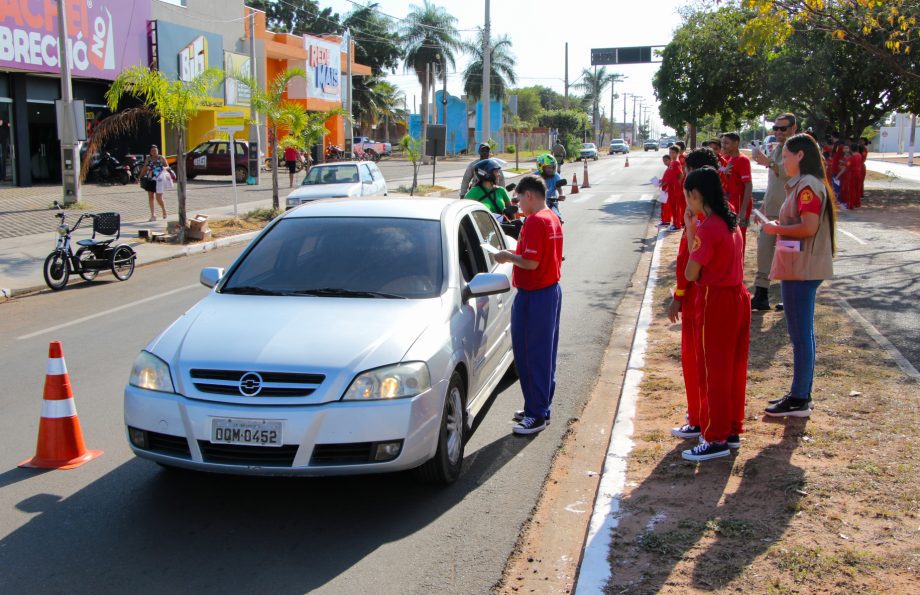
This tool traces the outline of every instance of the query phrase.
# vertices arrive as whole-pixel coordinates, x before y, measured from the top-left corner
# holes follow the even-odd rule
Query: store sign
[[[207,70],[209,62],[208,57],[208,44],[207,39],[203,36],[198,36],[188,45],[181,50],[178,55],[179,63],[179,79],[187,82],[202,74]]]
[[[146,22],[150,17],[150,0],[65,0],[68,34],[67,44],[71,55],[73,75],[113,80],[119,72],[130,66],[146,63]],[[58,18],[57,3],[49,0],[0,0],[0,68],[51,73],[60,73],[60,55],[58,49]]]
[[[250,57],[247,55],[224,51],[225,79],[225,104],[229,106],[249,106],[251,101],[251,92],[249,87],[239,81],[236,77],[241,75],[250,76]]]
[[[318,99],[341,102],[341,50],[339,44],[304,35],[305,47],[307,51],[307,69],[308,73],[307,92],[307,97],[311,99]]]

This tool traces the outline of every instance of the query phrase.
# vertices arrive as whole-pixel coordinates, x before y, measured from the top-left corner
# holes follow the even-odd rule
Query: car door
[[[375,163],[369,163],[368,165],[374,178],[374,183],[377,195],[387,195],[387,189],[386,182],[381,170],[379,168]]]
[[[218,141],[213,143],[214,151],[213,156],[209,158],[208,173],[212,175],[229,175],[230,171],[230,162],[229,143],[226,141]]]
[[[358,166],[361,185],[361,196],[368,196],[376,194],[376,188],[374,184],[374,180],[369,165],[365,163],[363,163]]]
[[[189,153],[187,159],[187,171],[191,172],[197,175],[206,173],[210,156],[209,153],[213,153],[214,148],[211,143],[202,143]]]

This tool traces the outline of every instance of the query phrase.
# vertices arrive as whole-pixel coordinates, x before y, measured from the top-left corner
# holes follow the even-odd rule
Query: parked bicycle
[[[55,215],[60,221],[57,230],[58,235],[55,248],[44,261],[43,272],[45,282],[53,290],[59,290],[65,287],[72,272],[79,274],[85,281],[93,281],[101,270],[110,270],[118,280],[125,281],[131,277],[135,269],[136,254],[133,248],[126,244],[112,244],[120,238],[120,213],[110,212],[94,214],[81,214],[76,223],[70,228],[65,221],[66,214],[59,203],[55,202],[55,207],[61,210]],[[71,247],[71,235],[85,219],[93,219],[93,234],[91,238],[77,241],[78,249],[75,254]],[[97,239],[97,236],[113,236],[108,238]]]

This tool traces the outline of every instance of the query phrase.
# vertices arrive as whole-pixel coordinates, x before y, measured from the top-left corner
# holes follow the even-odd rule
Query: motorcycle
[[[129,279],[134,271],[136,260],[136,252],[127,244],[112,244],[120,238],[120,215],[116,212],[92,214],[81,214],[76,223],[70,228],[66,223],[63,208],[56,200],[54,206],[61,211],[54,215],[60,220],[57,229],[58,236],[55,249],[46,257],[43,267],[44,280],[51,289],[57,291],[65,287],[72,272],[79,274],[86,281],[93,281],[101,270],[111,270],[114,276],[121,281]],[[93,234],[91,238],[78,241],[79,249],[73,254],[71,246],[71,235],[87,217],[93,221]],[[96,239],[97,235],[102,236],[114,236],[106,239]]]
[[[335,145],[330,145],[326,148],[325,155],[325,161],[336,161],[345,159],[345,150]]]
[[[118,183],[124,185],[129,183],[132,178],[132,171],[130,166],[121,164],[112,154],[105,150],[91,165],[88,173],[96,182],[103,183]]]
[[[140,173],[143,167],[144,161],[144,155],[139,155],[127,154],[123,159],[131,174],[131,181],[134,182],[138,181],[140,177]]]

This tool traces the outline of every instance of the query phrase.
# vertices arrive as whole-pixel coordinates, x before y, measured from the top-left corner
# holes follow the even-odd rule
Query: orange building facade
[[[271,32],[266,29],[266,16],[264,12],[247,7],[246,14],[255,13],[255,41],[265,59],[259,66],[259,79],[264,74],[265,84],[291,68],[301,68],[308,73],[307,81],[298,78],[291,81],[284,95],[286,100],[302,105],[308,111],[323,112],[342,107],[347,85],[346,78],[348,54],[342,50],[343,38],[335,35],[313,36]],[[340,147],[345,145],[345,119],[341,116],[334,116],[326,121],[326,128],[329,132],[325,138],[324,148],[334,144]],[[352,76],[370,76],[372,72],[370,67],[352,62]],[[248,26],[244,37],[249,38]],[[352,56],[354,56],[354,40],[352,43]]]

